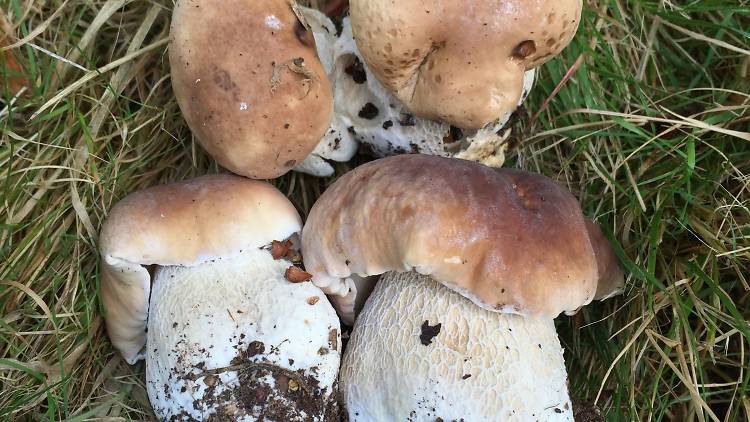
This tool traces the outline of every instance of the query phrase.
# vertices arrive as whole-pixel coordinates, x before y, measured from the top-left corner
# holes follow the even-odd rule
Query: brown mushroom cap
[[[343,176],[324,193],[312,209],[303,231],[302,240],[306,268],[313,276],[313,282],[333,297],[343,318],[351,321],[356,288],[350,280],[342,280],[354,274],[373,275],[391,271],[415,271],[426,274],[489,310],[554,317],[564,311],[573,311],[593,300],[597,287],[597,261],[580,207],[575,197],[560,185],[543,176],[516,170],[489,168],[477,163],[434,156],[408,155],[381,159],[359,167]]]
[[[600,300],[604,300],[622,292],[624,288],[624,275],[616,255],[612,246],[598,225],[587,218],[585,221],[591,243],[595,253],[597,261],[598,275],[598,280],[595,299]]]
[[[102,258],[101,281],[101,293],[106,315],[108,333],[113,344],[130,364],[141,358],[140,353],[145,341],[151,278],[146,265],[173,265],[190,266],[213,260],[236,256],[244,250],[263,246],[274,240],[284,240],[301,229],[301,220],[293,205],[276,189],[270,184],[230,175],[213,175],[155,187],[131,194],[114,206],[102,226],[100,240],[100,250]]]
[[[447,122],[462,128],[479,129],[515,107],[521,95],[524,71],[540,65],[559,53],[571,40],[579,24],[582,0],[511,0],[426,2],[414,0],[403,0],[396,3],[384,0],[350,0],[351,23],[357,45],[367,64],[377,78],[399,98],[412,113],[420,117]]]
[[[333,106],[331,86],[317,55],[312,35],[299,21],[291,2],[284,0],[225,0],[221,2],[202,0],[178,0],[173,13],[169,53],[173,88],[179,105],[188,124],[200,143],[218,163],[235,173],[253,178],[273,178],[282,175],[304,159],[313,150],[328,127],[332,116]]]

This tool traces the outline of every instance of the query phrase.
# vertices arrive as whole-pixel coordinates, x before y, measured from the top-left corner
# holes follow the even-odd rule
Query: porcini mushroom
[[[531,2],[514,0],[470,1],[446,1],[433,4],[415,0],[406,0],[396,3],[384,0],[350,0],[350,14],[354,38],[365,62],[374,75],[416,116],[446,122],[462,129],[479,129],[516,107],[522,92],[524,72],[541,64],[557,54],[570,42],[578,27],[582,6],[581,0],[542,0]]]
[[[227,0],[220,2],[201,0],[178,0],[174,7],[170,34],[171,38],[169,53],[173,89],[183,115],[199,142],[218,163],[234,173],[257,179],[278,177],[301,163],[316,147],[329,126],[333,108],[331,86],[316,53],[314,40],[294,2],[285,0]]]
[[[562,312],[572,313],[596,297],[606,297],[620,290],[624,278],[609,244],[587,221],[574,195],[544,176],[515,170],[495,169],[467,161],[422,155],[405,155],[376,160],[340,177],[320,198],[311,211],[302,234],[306,268],[313,276],[313,282],[329,294],[343,320],[350,324],[354,317],[354,304],[361,289],[352,280],[352,275],[366,276],[384,273],[358,316],[343,359],[339,380],[350,420],[546,420],[572,420],[563,354],[552,320]]]
[[[318,10],[300,7],[295,8],[308,24],[315,40],[318,56],[333,87],[334,109],[330,125],[313,152],[301,163],[296,166],[296,170],[320,176],[330,176],[334,170],[327,161],[347,161],[354,155],[358,144],[364,144],[373,155],[380,157],[403,153],[418,153],[454,157],[478,162],[493,167],[500,167],[504,162],[511,130],[511,118],[517,106],[521,105],[530,91],[534,81],[535,70],[532,66],[522,73],[521,91],[514,106],[496,115],[493,120],[478,129],[454,126],[448,122],[415,116],[396,96],[377,79],[364,61],[353,36],[351,20],[346,16],[342,21],[341,30],[337,31],[330,19]]]
[[[511,133],[511,117],[516,107],[508,110],[480,129],[461,129],[448,123],[413,116],[396,97],[375,78],[369,68],[364,62],[352,35],[351,21],[348,17],[343,19],[340,34],[330,30],[330,20],[317,10],[301,8],[315,36],[319,55],[333,86],[334,112],[330,128],[326,135],[329,141],[320,143],[321,155],[331,150],[330,145],[339,145],[343,153],[349,152],[348,146],[359,143],[364,144],[373,155],[380,157],[403,153],[419,153],[460,158],[479,162],[494,167],[502,166],[508,146],[507,140]],[[534,81],[535,69],[529,69],[524,74],[522,94],[515,105],[520,106],[530,91]]]
[[[129,364],[145,358],[147,391],[155,413],[161,420],[203,419],[214,417],[220,420],[264,417],[277,420],[321,420],[334,408],[332,395],[339,362],[339,324],[336,314],[320,289],[308,282],[292,283],[284,277],[293,264],[269,247],[275,242],[293,238],[301,229],[301,219],[290,202],[270,184],[228,175],[216,175],[150,188],[130,195],[114,206],[101,229],[101,290],[109,339]]]

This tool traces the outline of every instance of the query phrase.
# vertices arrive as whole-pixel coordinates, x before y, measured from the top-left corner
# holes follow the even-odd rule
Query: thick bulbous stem
[[[267,250],[252,250],[230,259],[222,259],[192,267],[159,267],[154,277],[147,336],[146,369],[147,391],[156,415],[163,420],[186,417],[203,420],[213,417],[219,420],[254,420],[260,418],[298,421],[325,420],[333,408],[335,383],[340,358],[339,324],[335,312],[321,291],[309,282],[293,284],[284,278],[284,271],[291,264],[283,260],[275,261]]]
[[[352,421],[408,420],[454,420],[573,421],[572,410],[568,393],[563,353],[551,318],[529,318],[518,315],[496,313],[482,309],[459,294],[449,290],[428,277],[414,272],[401,273],[389,272],[382,277],[357,318],[342,364],[340,382],[344,400]]]

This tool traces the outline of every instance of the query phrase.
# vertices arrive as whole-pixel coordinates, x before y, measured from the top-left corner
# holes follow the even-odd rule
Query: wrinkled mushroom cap
[[[524,72],[543,63],[560,52],[571,40],[578,26],[582,7],[581,0],[534,0],[448,1],[435,3],[412,0],[394,2],[383,0],[351,0],[350,5],[351,22],[358,47],[368,65],[378,79],[388,88],[417,116],[446,122],[465,129],[478,129],[515,108],[522,91]]]
[[[226,0],[219,3],[205,0],[178,0],[174,9],[171,30],[170,58],[172,82],[177,101],[188,124],[200,143],[218,163],[235,173],[253,178],[272,178],[280,176],[305,159],[314,148],[328,127],[332,115],[333,105],[331,88],[325,72],[317,56],[313,38],[293,9],[293,3],[283,0]]]
[[[469,298],[481,307],[494,311],[554,317],[564,311],[574,311],[594,299],[598,280],[597,261],[579,204],[570,192],[546,177],[517,170],[493,169],[468,161],[421,155],[407,155],[387,158],[368,163],[344,175],[322,195],[311,211],[303,231],[302,239],[306,269],[313,275],[313,282],[329,293],[343,318],[351,322],[356,288],[349,278],[351,274],[372,275],[392,271],[415,271],[427,275]]]
[[[282,240],[301,230],[301,219],[292,204],[273,185],[230,175],[212,175],[181,182],[153,187],[130,195],[114,206],[102,226],[100,240],[100,250],[102,258],[101,281],[102,300],[105,308],[108,333],[113,344],[130,364],[143,357],[141,350],[145,342],[151,277],[144,265],[170,265],[189,266],[238,255],[244,250],[261,247],[275,240]]]

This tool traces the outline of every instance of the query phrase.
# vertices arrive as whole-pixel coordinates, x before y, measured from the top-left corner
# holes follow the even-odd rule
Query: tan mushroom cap
[[[423,118],[445,121],[461,128],[479,129],[505,113],[515,109],[522,92],[524,72],[543,63],[559,53],[571,40],[578,27],[582,6],[581,0],[512,0],[468,1],[450,0],[436,3],[413,0],[403,0],[396,3],[384,0],[350,0],[351,23],[357,45],[367,64],[377,78],[398,97],[413,114]]]
[[[114,206],[102,226],[100,240],[100,250],[102,258],[101,281],[102,300],[105,308],[108,333],[113,344],[131,365],[142,357],[141,350],[145,344],[151,277],[145,265],[173,265],[190,266],[213,260],[235,256],[248,249],[261,247],[275,240],[282,240],[301,230],[301,220],[293,205],[273,185],[230,175],[213,175],[155,187],[131,194]]]
[[[576,198],[560,185],[540,175],[510,169],[492,169],[473,162],[426,155],[406,155],[381,159],[362,166],[344,175],[323,194],[312,209],[303,231],[302,241],[306,268],[313,276],[313,282],[332,296],[343,318],[350,322],[353,318],[353,305],[357,288],[348,278],[353,274],[373,275],[391,271],[416,271],[431,277],[472,300],[481,307],[494,311],[554,317],[564,311],[572,312],[594,299],[598,280],[597,261],[586,227],[586,222]]]
[[[589,236],[590,241],[594,249],[597,261],[598,275],[598,281],[595,299],[600,300],[604,300],[620,293],[624,290],[624,275],[617,257],[609,241],[604,235],[601,229],[597,224],[587,218],[585,221]]]
[[[219,2],[207,0],[178,0],[173,13],[169,53],[173,88],[177,101],[188,124],[200,143],[219,164],[238,174],[253,178],[275,178],[287,172],[306,157],[314,149],[329,125],[333,110],[332,90],[324,69],[318,58],[312,34],[300,24],[289,0],[226,0]]]

